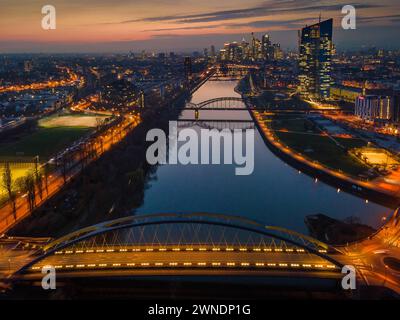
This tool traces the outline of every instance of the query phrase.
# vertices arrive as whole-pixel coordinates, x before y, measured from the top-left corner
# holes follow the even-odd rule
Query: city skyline
[[[221,1],[216,4],[209,1],[198,3],[194,1],[173,1],[155,0],[144,3],[134,1],[120,0],[111,4],[106,1],[91,1],[81,4],[77,1],[68,1],[56,0],[51,4],[56,8],[57,29],[44,31],[41,27],[41,9],[43,4],[37,1],[31,1],[27,4],[16,4],[11,1],[5,0],[1,2],[3,9],[0,15],[2,33],[0,37],[1,53],[40,52],[124,52],[141,50],[172,51],[198,50],[213,44],[219,48],[226,42],[241,39],[242,35],[254,33],[257,37],[267,32],[284,48],[297,49],[297,31],[305,26],[318,22],[318,18],[321,13],[323,19],[333,17],[335,42],[340,50],[368,46],[396,48],[400,45],[395,35],[400,23],[400,15],[393,14],[400,6],[393,0],[384,0],[377,4],[370,0],[353,4],[357,10],[357,30],[344,30],[340,28],[342,15],[341,8],[348,3],[341,1],[329,2],[322,0],[280,1]],[[180,10],[177,14],[176,5]]]

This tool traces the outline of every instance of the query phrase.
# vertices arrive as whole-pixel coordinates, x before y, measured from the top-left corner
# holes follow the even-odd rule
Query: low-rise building
[[[362,89],[360,88],[350,87],[338,85],[337,85],[330,87],[330,95],[332,99],[349,103],[354,104],[356,100],[362,93]]]

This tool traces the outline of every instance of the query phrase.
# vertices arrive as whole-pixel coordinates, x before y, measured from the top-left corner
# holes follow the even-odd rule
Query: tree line
[[[1,187],[7,196],[7,200],[11,205],[14,219],[16,220],[17,216],[17,198],[18,193],[23,193],[31,212],[35,209],[36,201],[38,196],[40,200],[43,200],[44,195],[49,193],[48,186],[50,170],[49,166],[47,163],[42,167],[40,167],[38,156],[37,158],[36,156],[33,167],[28,173],[21,177],[14,179],[10,162],[5,162],[1,178]]]

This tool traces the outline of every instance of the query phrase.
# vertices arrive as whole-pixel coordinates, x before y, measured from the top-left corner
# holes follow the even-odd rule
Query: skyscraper
[[[301,95],[307,97],[321,100],[329,98],[331,82],[332,82],[331,73],[332,43],[333,23],[333,18],[307,27],[301,30],[300,38],[299,59],[299,69],[300,91]]]
[[[270,38],[268,34],[266,34],[262,36],[262,52],[263,58],[267,60],[270,58],[271,54],[271,43]]]
[[[255,61],[259,59],[262,58],[262,46],[260,40],[255,37],[254,33],[252,33],[251,50],[251,58],[254,62]]]

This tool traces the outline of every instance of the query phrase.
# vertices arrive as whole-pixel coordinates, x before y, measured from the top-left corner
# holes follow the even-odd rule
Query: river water
[[[271,152],[265,144],[259,132],[256,130],[255,139],[254,173],[248,176],[235,176],[234,165],[167,165],[159,166],[154,177],[145,193],[144,203],[135,213],[139,214],[181,212],[202,212],[217,213],[241,216],[257,220],[267,225],[279,226],[304,233],[309,233],[303,220],[307,215],[321,213],[340,220],[350,217],[358,217],[362,223],[378,228],[382,223],[383,217],[387,217],[391,214],[392,210],[343,192],[338,193],[336,189],[321,182],[316,183],[313,178],[299,172],[281,160]],[[208,81],[193,94],[191,102],[197,103],[213,98],[239,96],[234,90],[237,83],[233,81]],[[201,111],[200,119],[234,119],[251,120],[250,116],[247,111]],[[189,110],[182,113],[181,119],[193,118],[194,112]]]

